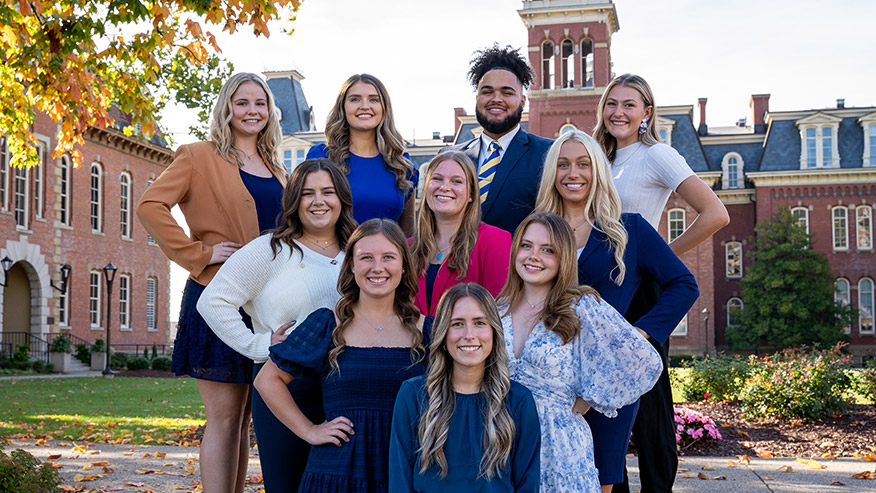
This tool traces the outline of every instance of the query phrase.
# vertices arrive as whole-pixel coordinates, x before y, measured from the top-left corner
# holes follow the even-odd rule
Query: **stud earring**
[[[648,127],[647,118],[643,119],[639,126],[638,131],[638,135],[642,135],[646,133]]]

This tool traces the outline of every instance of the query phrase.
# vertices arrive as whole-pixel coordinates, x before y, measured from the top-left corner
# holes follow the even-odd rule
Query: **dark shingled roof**
[[[283,135],[288,135],[298,132],[305,132],[313,130],[311,126],[311,109],[307,102],[300,82],[293,77],[274,77],[266,81],[274,96],[276,104],[282,113],[282,117],[280,122]]]
[[[720,170],[720,161],[717,169],[710,168],[705,156],[696,131],[688,115],[662,115],[665,117],[674,120],[676,123],[672,131],[671,138],[671,146],[677,150],[685,159],[693,171],[700,172]]]
[[[703,144],[703,150],[708,161],[710,170],[722,170],[722,164],[724,156],[730,152],[737,152],[741,157],[744,164],[743,171],[746,173],[758,171],[758,167],[760,163],[763,147],[762,143],[757,142],[753,143],[715,144]]]

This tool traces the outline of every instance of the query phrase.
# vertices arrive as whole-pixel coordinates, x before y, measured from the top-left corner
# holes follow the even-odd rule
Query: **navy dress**
[[[395,174],[387,167],[381,154],[374,157],[366,158],[350,153],[350,157],[346,159],[345,163],[349,169],[347,176],[351,189],[353,201],[353,214],[356,221],[360,224],[372,218],[385,218],[398,221],[404,209],[405,202],[411,195],[415,189],[418,181],[418,171],[412,168],[408,171],[406,178],[411,186],[406,190],[401,190],[397,187]],[[328,158],[328,150],[325,144],[319,144],[311,147],[307,154],[307,159],[322,158]],[[410,156],[404,152],[404,158],[410,162]]]
[[[188,375],[195,378],[226,383],[240,383],[251,384],[253,377],[253,361],[236,352],[219,339],[209,327],[197,310],[197,303],[205,287],[188,278],[184,290],[172,360],[172,371],[177,375]],[[283,186],[273,177],[259,177],[240,170],[240,177],[248,192],[253,197],[257,212],[260,231],[264,232],[277,226],[276,222],[282,209]],[[241,308],[240,312],[246,326],[252,330],[250,318]]]
[[[628,234],[628,241],[624,256],[626,271],[623,283],[619,287],[613,280],[616,264],[611,246],[604,233],[594,228],[578,260],[578,281],[595,289],[601,297],[620,313],[625,315],[640,283],[645,276],[650,276],[662,287],[663,293],[654,307],[634,325],[661,343],[665,341],[696,300],[699,294],[695,278],[669,247],[660,235],[637,213],[626,213],[621,215],[621,220]],[[595,462],[601,485],[620,483],[623,479],[626,452],[632,427],[639,406],[638,402],[619,409],[617,418],[609,418],[597,412],[587,412],[585,417],[591,429],[594,443]]]
[[[504,402],[515,425],[513,444],[508,461],[498,475],[489,480],[479,475],[480,462],[484,454],[483,440],[484,436],[483,400],[481,394],[455,394],[454,410],[449,424],[445,452],[448,468],[447,475],[441,478],[439,467],[433,463],[425,473],[421,473],[418,433],[419,421],[428,407],[428,398],[425,389],[425,375],[404,382],[400,390],[394,408],[389,462],[390,492],[479,492],[483,493],[502,492],[538,492],[540,479],[540,457],[541,429],[534,399],[530,390],[513,380]]]
[[[337,360],[339,371],[333,371],[328,360],[328,353],[333,347],[331,339],[336,323],[333,311],[323,307],[311,314],[285,341],[270,348],[271,359],[280,369],[297,378],[309,370],[317,371],[322,377],[323,404],[327,421],[343,415],[352,421],[355,432],[343,445],[326,444],[311,447],[299,492],[384,492],[388,490],[388,466],[389,440],[394,402],[402,382],[425,372],[425,356],[417,363],[409,347],[365,347],[345,346]],[[424,347],[428,346],[432,317],[426,317],[423,327]]]

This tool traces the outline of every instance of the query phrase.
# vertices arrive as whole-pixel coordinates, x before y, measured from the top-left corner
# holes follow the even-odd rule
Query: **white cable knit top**
[[[288,245],[281,243],[282,249],[274,259],[270,244],[271,234],[265,234],[250,242],[232,255],[222,266],[200,297],[197,308],[207,323],[220,339],[237,352],[261,364],[268,359],[271,333],[285,323],[295,320],[300,324],[311,313],[319,308],[334,308],[340,296],[337,290],[337,281],[344,257],[343,250],[334,258],[326,257],[297,242],[303,253],[293,252]],[[253,333],[245,326],[238,311],[241,306],[252,317]]]

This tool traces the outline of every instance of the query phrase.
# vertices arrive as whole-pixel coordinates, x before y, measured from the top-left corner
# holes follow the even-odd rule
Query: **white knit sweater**
[[[323,307],[333,308],[338,300],[337,281],[344,256],[342,251],[333,259],[317,253],[296,241],[304,255],[292,251],[288,245],[282,244],[282,249],[274,259],[270,245],[271,234],[266,234],[252,241],[233,254],[222,266],[200,297],[197,308],[207,323],[220,339],[237,352],[259,363],[268,360],[271,333],[284,324],[294,320],[300,324],[312,312]],[[254,333],[245,326],[238,311],[241,306],[251,316]]]

